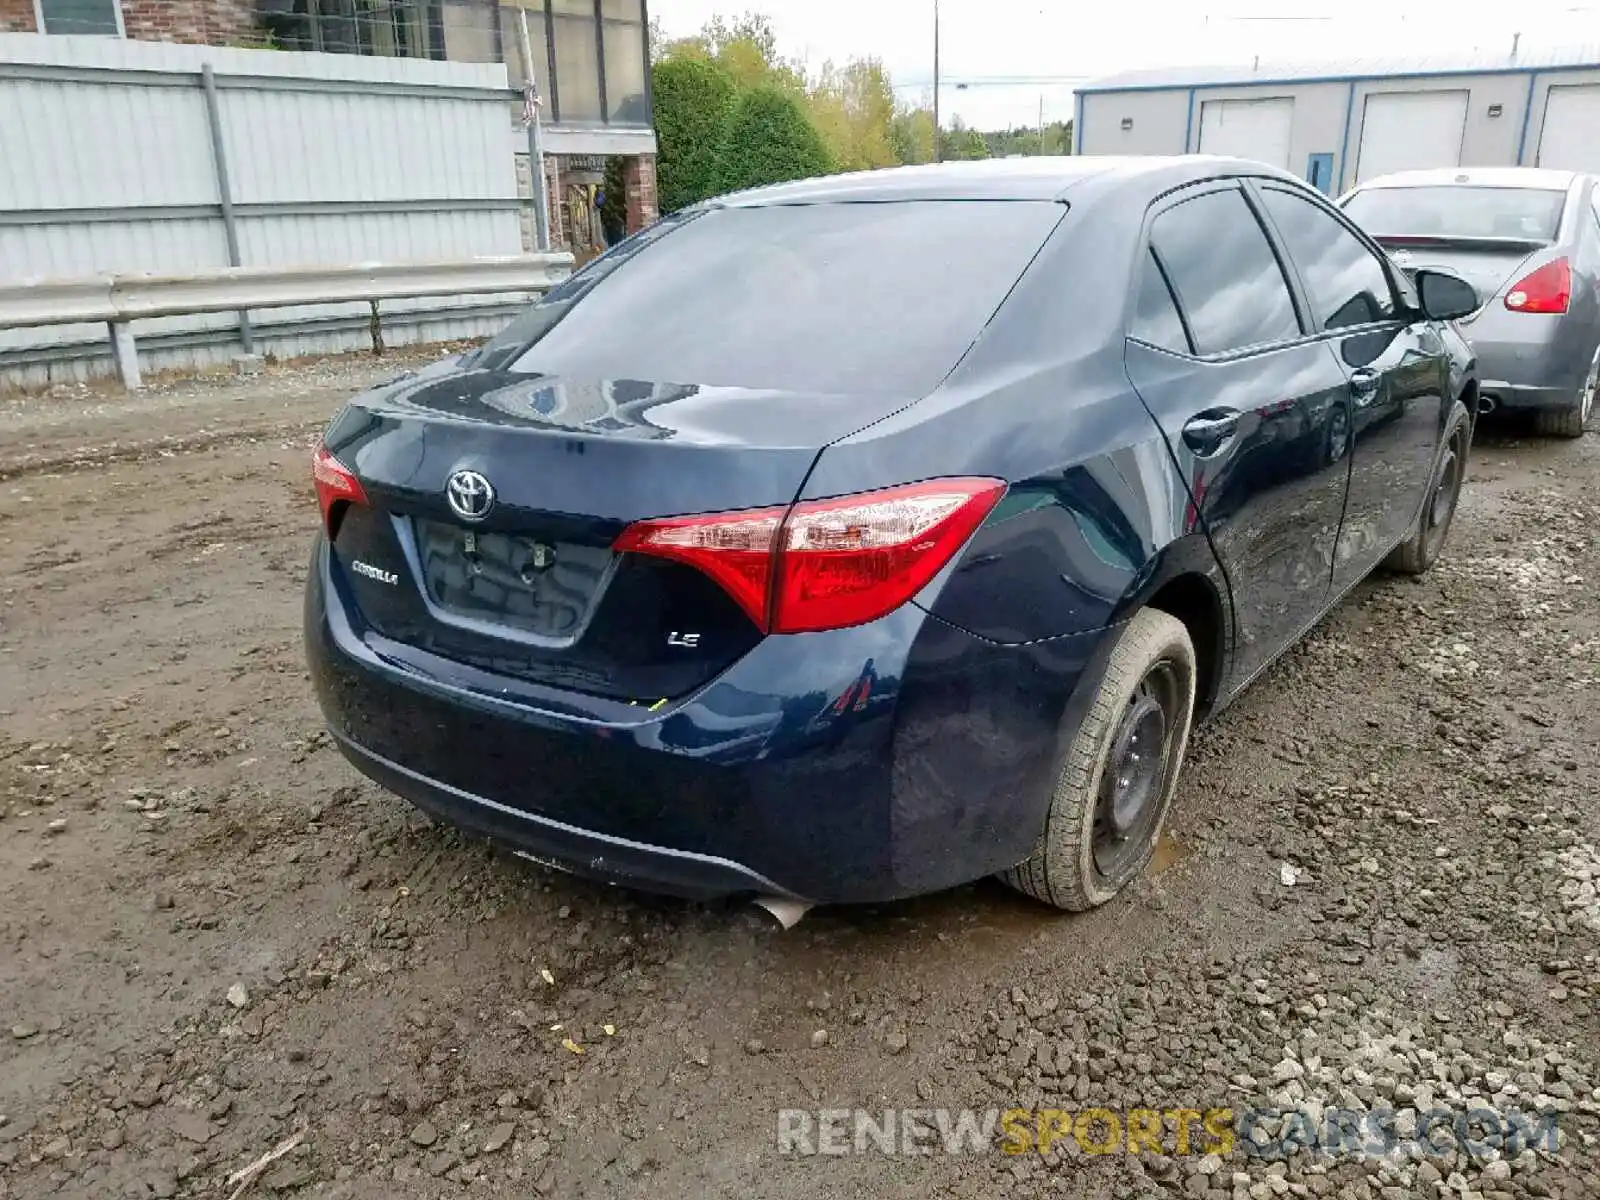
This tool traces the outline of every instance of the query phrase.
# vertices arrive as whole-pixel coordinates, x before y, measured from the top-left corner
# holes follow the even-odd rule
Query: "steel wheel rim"
[[[1597,354],[1596,360],[1591,366],[1589,376],[1585,384],[1582,399],[1580,405],[1580,423],[1586,424],[1591,414],[1596,391],[1600,386],[1600,354]]]
[[[1138,865],[1150,849],[1166,791],[1174,734],[1177,728],[1179,691],[1173,665],[1163,660],[1150,668],[1129,697],[1112,734],[1111,748],[1099,783],[1091,842],[1091,852],[1095,869],[1103,878],[1120,879]]]

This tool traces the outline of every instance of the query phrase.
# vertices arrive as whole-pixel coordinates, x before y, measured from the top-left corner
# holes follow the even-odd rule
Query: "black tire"
[[[1438,558],[1447,539],[1466,472],[1471,445],[1472,425],[1465,406],[1459,399],[1454,404],[1448,418],[1416,530],[1389,554],[1384,565],[1390,571],[1417,576],[1425,574]]]
[[[1580,438],[1584,430],[1584,416],[1580,410],[1539,410],[1535,416],[1535,431],[1539,436],[1572,439]]]
[[[1145,608],[1126,624],[1114,646],[1099,690],[1078,728],[1067,733],[1071,740],[1036,846],[1030,858],[1000,875],[1007,885],[1057,908],[1078,912],[1105,903],[1144,869],[1160,835],[1182,765],[1194,711],[1196,671],[1195,650],[1185,625],[1167,613]],[[1105,774],[1114,754],[1120,763],[1139,762],[1140,754],[1131,749],[1145,735],[1147,748],[1159,741],[1160,757],[1154,769],[1147,763],[1132,768],[1144,784],[1138,821],[1119,831],[1112,812],[1114,797],[1127,794],[1128,775],[1109,781]],[[1150,702],[1161,709],[1159,739],[1150,723]]]
[[[1597,352],[1589,373],[1572,407],[1562,410],[1540,410],[1535,415],[1535,432],[1542,436],[1576,439],[1582,436],[1592,411],[1596,392],[1600,387],[1600,351]]]

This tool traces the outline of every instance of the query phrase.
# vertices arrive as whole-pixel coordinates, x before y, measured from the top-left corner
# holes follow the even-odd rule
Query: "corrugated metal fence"
[[[232,265],[263,266],[457,259],[522,251],[515,170],[516,141],[504,66],[162,44],[105,39],[14,34],[0,39],[0,278],[65,277],[125,271],[179,272]],[[36,384],[112,371],[103,326],[60,326],[0,332],[0,383]],[[364,304],[274,310],[247,324],[257,352],[285,355],[349,349],[367,344],[370,314]],[[384,337],[391,344],[490,333],[516,305],[503,296],[396,301],[383,308]],[[145,369],[202,366],[225,361],[241,348],[241,317],[221,315],[151,320],[138,330]]]

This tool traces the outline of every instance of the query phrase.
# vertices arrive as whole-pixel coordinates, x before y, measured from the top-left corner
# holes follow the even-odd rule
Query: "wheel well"
[[[1460,399],[1469,414],[1469,422],[1475,424],[1478,415],[1479,385],[1476,379],[1468,381],[1461,391]]]
[[[1224,620],[1221,604],[1211,584],[1198,574],[1186,574],[1164,583],[1148,601],[1148,606],[1164,612],[1180,620],[1187,629],[1195,649],[1197,666],[1196,693],[1197,716],[1208,712],[1216,700],[1223,662]]]

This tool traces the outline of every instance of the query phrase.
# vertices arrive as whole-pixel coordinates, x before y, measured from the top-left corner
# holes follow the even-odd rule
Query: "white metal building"
[[[0,33],[0,280],[67,279],[109,273],[181,274],[238,265],[264,267],[445,260],[516,254],[522,250],[509,93],[503,65],[144,42],[112,38]],[[104,326],[60,325],[0,330],[0,384],[40,385],[110,372],[111,360]],[[356,303],[265,310],[248,324],[253,347],[280,356],[347,350],[369,345],[370,308]],[[506,296],[449,296],[384,303],[382,320],[389,345],[485,335],[498,329],[521,306]],[[201,367],[227,361],[244,344],[245,330],[235,313],[139,321],[140,355],[147,370]]]
[[[1106,78],[1078,88],[1074,128],[1075,154],[1219,153],[1257,159],[1297,173],[1330,194],[1338,194],[1359,181],[1397,170],[1428,167],[1534,165],[1600,172],[1600,46],[1567,50],[1441,58],[1388,59],[1141,71]]]

